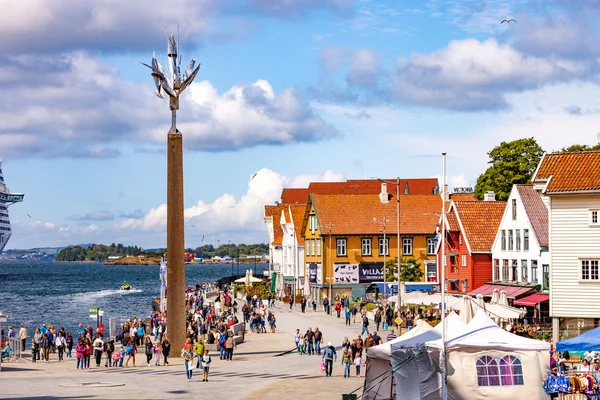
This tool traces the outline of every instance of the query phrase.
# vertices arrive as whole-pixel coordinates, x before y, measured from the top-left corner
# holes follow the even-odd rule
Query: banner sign
[[[317,284],[323,284],[323,267],[321,263],[317,263]]]
[[[315,283],[315,285],[318,281],[318,268],[316,263],[307,263],[306,267],[308,276],[309,278],[309,283]]]
[[[383,269],[383,265],[382,261],[377,263],[364,263],[360,264],[358,269],[359,271],[359,283],[367,283],[372,282],[383,281],[383,275],[382,271]]]
[[[334,266],[334,280],[336,284],[359,284],[359,264],[345,264],[336,263]]]

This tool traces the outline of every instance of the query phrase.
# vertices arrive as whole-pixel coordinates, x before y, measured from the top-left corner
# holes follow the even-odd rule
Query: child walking
[[[354,360],[354,364],[356,368],[356,376],[359,377],[360,377],[361,359],[360,355],[358,352]]]
[[[209,353],[210,352],[206,349],[202,358],[203,379],[202,381],[204,382],[208,382],[209,371],[211,360]]]
[[[162,347],[160,343],[161,342],[157,342],[154,347],[155,365],[156,366],[160,366],[160,361],[162,353]]]

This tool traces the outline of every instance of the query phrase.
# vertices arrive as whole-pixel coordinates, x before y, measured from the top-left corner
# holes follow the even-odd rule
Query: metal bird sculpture
[[[518,22],[514,19],[505,19],[501,21],[501,24],[505,22],[509,24],[511,22]]]
[[[169,76],[166,75],[164,70],[156,58],[155,54],[153,54],[151,65],[142,62],[141,64],[151,69],[151,74],[156,87],[156,95],[161,98],[165,98],[163,92],[167,94],[170,98],[170,107],[172,111],[179,109],[179,96],[192,82],[198,73],[200,68],[200,64],[194,69],[196,60],[194,59],[190,62],[182,78],[180,71],[180,67],[181,59],[178,54],[178,46],[173,34],[170,34],[168,41],[168,62]]]

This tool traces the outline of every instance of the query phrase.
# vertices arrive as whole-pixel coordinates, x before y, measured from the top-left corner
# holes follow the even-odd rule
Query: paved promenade
[[[29,359],[20,362],[3,364],[1,373],[0,398],[22,398],[45,399],[71,398],[96,399],[168,399],[172,398],[193,399],[210,395],[212,399],[280,399],[285,397],[299,399],[341,399],[341,394],[351,392],[363,386],[363,379],[355,377],[352,370],[352,378],[343,378],[340,352],[331,378],[326,378],[320,370],[321,357],[315,356],[301,356],[294,352],[293,333],[297,327],[303,331],[310,327],[317,327],[324,332],[324,342],[332,341],[338,350],[344,336],[355,337],[360,333],[361,326],[358,322],[349,327],[344,326],[344,319],[311,310],[302,315],[298,306],[291,312],[288,306],[280,305],[273,310],[277,318],[278,332],[261,334],[246,333],[246,342],[234,351],[233,361],[222,361],[214,352],[209,382],[203,384],[199,370],[195,370],[192,383],[186,381],[183,363],[174,350],[169,367],[144,367],[145,356],[139,352],[136,368],[95,368],[84,371],[75,370],[75,358],[58,363],[56,354],[51,354],[51,363],[31,363]]]

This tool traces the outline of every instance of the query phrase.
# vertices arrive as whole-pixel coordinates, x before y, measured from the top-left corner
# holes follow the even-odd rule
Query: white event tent
[[[433,328],[423,320],[418,320],[417,324],[414,328],[403,335],[390,342],[369,348],[367,354],[367,365],[362,400],[380,400],[392,398],[394,384],[393,377],[393,370],[390,364],[390,359],[399,348],[412,348],[427,341],[441,338],[442,334],[442,325],[440,324]],[[452,312],[446,317],[445,322],[448,331],[462,330],[466,325],[462,322],[457,314]]]
[[[489,400],[518,398],[529,399],[542,399],[547,397],[541,384],[549,367],[549,343],[526,338],[512,334],[497,326],[484,310],[479,310],[469,324],[460,333],[448,332],[445,348],[445,364],[443,357],[444,344],[441,339],[425,342],[423,351],[413,360],[406,365],[416,365],[416,368],[400,367],[396,351],[396,346],[392,345],[392,368],[399,367],[394,373],[398,398],[409,400],[442,399],[444,369],[447,380],[447,396],[448,400],[481,399]]]
[[[428,323],[423,320],[417,320],[416,326],[404,334],[391,341],[372,347],[367,350],[367,359],[365,375],[365,389],[373,387],[370,391],[362,396],[363,400],[386,399],[391,398],[392,390],[392,380],[393,376],[390,362],[391,344],[400,342],[434,329]]]

